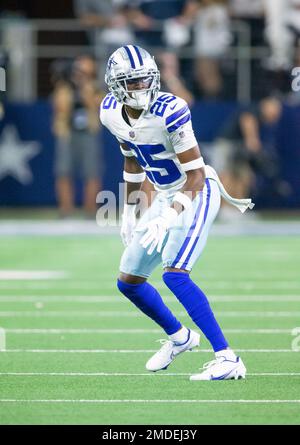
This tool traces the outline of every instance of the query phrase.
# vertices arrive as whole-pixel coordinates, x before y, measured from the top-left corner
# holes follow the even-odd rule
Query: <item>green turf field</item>
[[[193,271],[193,278],[206,291],[217,316],[233,348],[240,352],[249,372],[246,381],[189,382],[188,376],[214,357],[205,338],[199,351],[183,354],[165,371],[154,374],[146,373],[145,362],[159,346],[156,340],[164,337],[155,324],[141,314],[116,290],[115,283],[122,246],[118,236],[87,237],[35,237],[1,238],[0,270],[65,272],[66,276],[55,279],[8,279],[4,274],[0,280],[0,326],[6,331],[6,352],[0,352],[0,424],[276,424],[300,424],[300,353],[292,350],[300,348],[294,328],[299,327],[298,337],[300,337],[300,239],[295,237],[211,238],[203,256]],[[158,269],[150,281],[158,287],[170,306],[187,326],[194,327],[192,323],[161,281]]]

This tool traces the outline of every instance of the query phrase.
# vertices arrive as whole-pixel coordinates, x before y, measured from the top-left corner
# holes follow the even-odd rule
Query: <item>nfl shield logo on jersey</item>
[[[133,130],[129,132],[129,137],[132,139],[136,138],[135,137],[135,133]]]

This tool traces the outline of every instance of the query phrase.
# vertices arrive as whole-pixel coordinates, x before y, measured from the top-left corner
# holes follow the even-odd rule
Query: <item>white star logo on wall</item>
[[[40,152],[39,144],[36,142],[27,142],[21,141],[15,128],[11,126],[6,126],[2,133],[0,141],[0,181],[7,176],[11,176],[22,184],[26,185],[33,181],[33,176],[29,165],[29,161]]]

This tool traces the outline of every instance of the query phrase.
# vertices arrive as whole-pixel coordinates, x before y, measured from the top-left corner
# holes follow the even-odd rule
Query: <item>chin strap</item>
[[[210,166],[209,165],[205,165],[205,169],[206,177],[214,180],[217,182],[221,195],[227,202],[236,207],[243,213],[249,208],[249,209],[253,209],[255,205],[250,198],[248,199],[240,199],[234,198],[230,195],[228,194],[215,170]]]

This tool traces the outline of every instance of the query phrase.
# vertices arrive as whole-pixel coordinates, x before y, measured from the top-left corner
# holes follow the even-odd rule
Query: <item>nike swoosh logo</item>
[[[221,380],[225,379],[229,374],[230,376],[230,373],[234,371],[236,368],[232,370],[231,370],[228,372],[218,377],[215,377],[211,376],[211,379],[214,380]]]
[[[174,110],[177,105],[177,102],[174,106],[170,107],[171,110]]]

